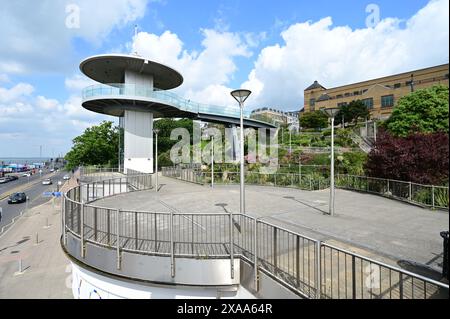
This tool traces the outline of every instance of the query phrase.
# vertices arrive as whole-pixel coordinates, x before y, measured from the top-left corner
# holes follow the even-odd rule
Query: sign
[[[60,197],[62,196],[62,192],[44,192],[42,196],[45,197]]]

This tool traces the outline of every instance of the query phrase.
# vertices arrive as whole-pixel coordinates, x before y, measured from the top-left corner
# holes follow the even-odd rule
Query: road
[[[58,181],[61,180],[63,183],[63,177],[67,172],[61,170],[55,173],[51,173],[48,171],[44,171],[42,175],[36,174],[30,177],[29,182],[35,182],[31,185],[27,186],[28,181],[28,177],[21,177],[17,180],[1,185],[0,192],[0,198],[4,196],[1,195],[8,192],[21,186],[20,191],[24,191],[29,198],[28,204],[29,208],[42,204],[52,198],[42,196],[43,192],[50,191],[56,191]],[[0,222],[0,228],[11,222],[13,218],[19,215],[21,211],[25,210],[27,206],[27,203],[13,204],[7,204],[8,197],[0,201],[0,206],[2,209],[2,218]],[[53,180],[53,185],[42,185],[41,180],[49,177]]]

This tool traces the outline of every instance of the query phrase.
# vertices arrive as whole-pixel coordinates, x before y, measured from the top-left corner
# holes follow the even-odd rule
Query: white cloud
[[[27,83],[19,83],[9,89],[0,87],[0,103],[8,103],[10,102],[18,99],[25,96],[29,96],[34,90],[33,86]]]
[[[284,43],[272,45],[262,49],[247,80],[242,86],[251,89],[254,93],[247,103],[252,106],[271,106],[287,109],[297,109],[303,106],[303,90],[316,79],[326,87],[330,87],[387,75],[448,62],[449,31],[448,30],[449,18],[448,14],[449,4],[448,0],[432,1],[406,22],[405,27],[401,27],[401,20],[386,17],[375,28],[353,29],[347,26],[333,26],[332,17],[327,17],[315,22],[306,22],[293,24],[280,34]]]
[[[202,29],[201,31],[204,38],[202,42],[203,50],[199,52],[195,51],[189,52],[183,49],[183,43],[176,34],[166,31],[159,36],[145,32],[141,32],[133,39],[132,50],[142,56],[167,65],[172,67],[181,72],[184,78],[183,86],[177,91],[183,93],[191,90],[191,92],[204,90],[208,85],[223,85],[229,82],[237,68],[233,58],[240,57],[250,57],[252,53],[248,50],[248,46],[244,39],[238,34],[229,32],[221,32],[210,29]]]
[[[34,1],[18,0],[2,2],[2,9],[0,13],[0,28],[1,32],[0,43],[0,72],[13,73],[26,73],[36,71],[48,71],[52,72],[71,69],[70,65],[73,65],[71,50],[72,46],[71,41],[76,37],[86,40],[97,46],[101,44],[109,33],[115,28],[124,26],[128,23],[144,16],[148,0],[101,0],[97,1],[83,0],[70,0],[62,1],[46,0]],[[73,11],[66,12],[67,5],[75,5],[79,10],[79,28],[67,23],[75,12]]]
[[[98,82],[96,82],[91,79],[80,73],[78,73],[74,75],[65,79],[65,87],[70,91],[75,93],[80,94],[83,89],[91,85],[98,84]]]
[[[8,75],[6,74],[0,74],[0,83],[9,83],[10,81],[10,79]]]

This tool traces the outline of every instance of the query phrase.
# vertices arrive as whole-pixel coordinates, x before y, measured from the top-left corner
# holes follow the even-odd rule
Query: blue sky
[[[0,157],[38,156],[39,145],[44,145],[44,155],[64,153],[70,149],[72,139],[87,127],[104,119],[112,118],[89,113],[80,107],[80,90],[91,83],[77,71],[79,62],[87,56],[111,52],[129,53],[135,50],[141,55],[174,67],[184,74],[185,83],[175,92],[198,102],[226,105],[233,103],[228,94],[230,89],[245,86],[254,92],[248,102],[249,108],[268,106],[288,110],[300,109],[303,105],[303,89],[315,80],[326,86],[342,85],[351,82],[448,62],[448,0],[344,1],[319,0],[311,1],[277,1],[233,0],[226,1],[124,0],[97,1],[79,0],[61,1],[44,0],[40,1],[18,1],[3,3],[0,19]],[[67,5],[75,5],[79,10],[79,28],[67,28]],[[366,12],[367,6],[373,4],[379,11],[379,18],[370,26],[366,20],[373,12]],[[134,25],[138,25],[138,37],[134,36]]]

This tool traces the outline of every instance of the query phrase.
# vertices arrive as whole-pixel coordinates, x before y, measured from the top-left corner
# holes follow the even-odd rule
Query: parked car
[[[51,185],[52,184],[52,180],[48,178],[49,179],[45,179],[42,181],[42,185]]]
[[[27,172],[28,173],[24,173],[23,172],[22,177],[27,177],[31,176],[31,173]]]
[[[22,193],[15,193],[11,195],[10,196],[8,200],[8,204],[10,204],[21,203],[26,202],[27,198],[25,193],[21,192]]]
[[[10,181],[7,177],[3,177],[1,178],[0,179],[0,184],[2,184],[6,183]]]
[[[71,177],[67,174],[65,175],[64,175],[63,179],[65,180],[69,180],[70,178]]]
[[[55,170],[56,169],[52,168],[51,167],[50,172],[54,172]]]
[[[10,180],[9,181],[17,180],[18,178],[18,177],[14,175],[10,175],[6,177]]]

